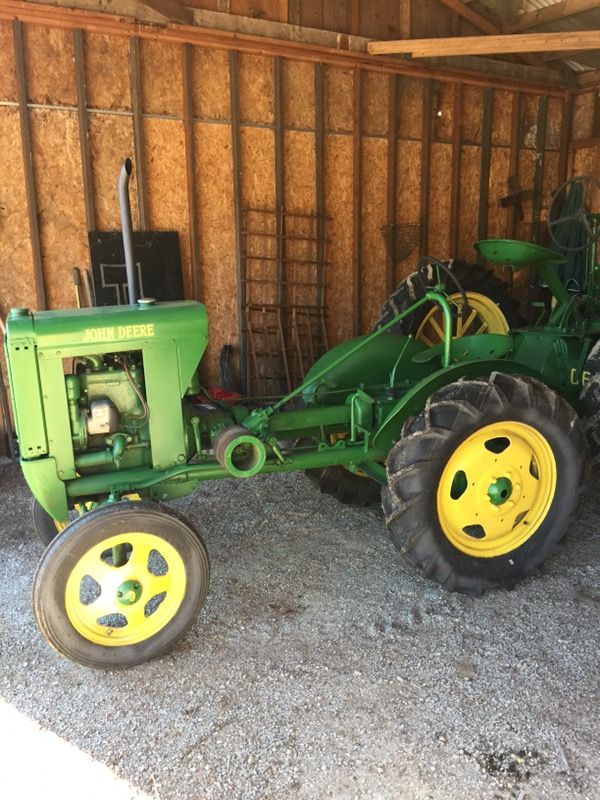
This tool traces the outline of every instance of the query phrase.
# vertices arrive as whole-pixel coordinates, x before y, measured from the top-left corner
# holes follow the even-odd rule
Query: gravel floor
[[[28,492],[16,469],[0,469],[0,541],[4,555],[0,568],[0,695],[4,700],[105,764],[158,800],[289,798],[482,798],[600,798],[599,655],[600,493],[589,490],[565,548],[548,563],[544,574],[510,592],[497,592],[479,599],[450,594],[412,572],[387,541],[379,512],[344,507],[318,492],[301,474],[207,483],[194,495],[176,503],[205,535],[214,573],[208,602],[190,635],[167,657],[126,672],[100,672],[79,667],[57,656],[40,637],[30,609],[30,584],[41,548],[30,528]]]

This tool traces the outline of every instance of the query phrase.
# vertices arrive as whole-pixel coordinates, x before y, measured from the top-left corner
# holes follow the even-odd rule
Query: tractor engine
[[[186,462],[196,452],[198,440],[182,400],[184,396],[198,393],[197,367],[209,340],[206,307],[195,302],[157,304],[145,298],[133,305],[79,310],[32,313],[27,309],[13,309],[7,321],[6,355],[14,401],[15,419],[24,474],[35,495],[54,518],[66,518],[68,483],[91,474],[141,468],[163,471]]]

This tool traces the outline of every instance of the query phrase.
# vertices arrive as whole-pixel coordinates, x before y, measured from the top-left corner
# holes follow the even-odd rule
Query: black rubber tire
[[[536,570],[564,537],[580,495],[586,450],[584,431],[576,413],[568,403],[545,385],[531,378],[495,373],[487,380],[466,380],[450,384],[431,396],[424,411],[406,424],[402,439],[391,449],[387,462],[388,482],[382,493],[382,502],[388,529],[394,544],[423,574],[436,580],[450,590],[479,595],[484,591],[499,587],[511,588],[518,581]],[[468,437],[483,427],[499,421],[522,422],[535,428],[547,440],[556,461],[557,479],[555,492],[545,517],[533,535],[519,547],[503,555],[494,557],[473,557],[456,548],[444,534],[438,517],[437,490],[444,469],[454,451]]]
[[[165,654],[184,636],[202,607],[208,591],[210,574],[208,555],[202,538],[186,519],[170,509],[156,503],[123,501],[90,512],[75,521],[50,543],[38,565],[33,584],[33,610],[40,630],[49,643],[61,654],[78,663],[95,668],[108,669],[132,667]],[[109,537],[133,531],[154,534],[172,545],[182,558],[186,572],[186,586],[184,596],[174,616],[156,634],[138,643],[120,646],[105,646],[88,640],[73,627],[66,610],[65,591],[70,573],[81,557],[93,547]]]
[[[35,498],[32,498],[31,507],[32,520],[34,529],[37,535],[44,545],[48,546],[53,539],[61,532],[56,526],[54,519],[48,514]]]
[[[492,272],[477,264],[454,260],[445,262],[457,278],[465,292],[475,292],[491,298],[502,312],[510,328],[518,327],[524,322],[518,314],[516,302],[510,297],[509,289],[506,283],[494,276]],[[412,273],[401,282],[393,294],[387,299],[382,308],[381,315],[373,329],[379,329],[424,296],[429,285],[434,285],[436,281],[434,267],[429,265],[426,270]],[[431,311],[432,305],[427,303],[389,329],[394,334],[415,335],[427,314]],[[457,286],[447,279],[445,287],[449,295],[459,292]]]
[[[304,471],[306,476],[319,488],[321,492],[332,496],[344,504],[363,507],[373,505],[379,505],[381,496],[381,485],[370,477],[356,474],[340,466],[334,466],[321,469],[308,469]]]

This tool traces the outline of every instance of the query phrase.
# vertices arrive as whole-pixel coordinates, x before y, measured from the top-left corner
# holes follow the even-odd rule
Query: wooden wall
[[[0,307],[4,315],[14,305],[38,306],[43,293],[50,308],[72,307],[75,295],[70,279],[72,266],[88,266],[87,229],[112,230],[118,227],[117,177],[122,160],[133,153],[138,181],[133,180],[134,225],[179,231],[186,293],[207,303],[211,325],[211,343],[204,365],[206,381],[215,383],[221,345],[238,339],[235,211],[232,136],[240,135],[242,204],[275,207],[275,97],[273,56],[239,52],[239,132],[231,124],[231,59],[228,50],[141,38],[6,22],[0,23],[0,221]],[[566,168],[565,99],[526,88],[476,85],[478,81],[414,77],[404,64],[397,74],[380,71],[374,59],[372,68],[327,64],[324,68],[324,187],[328,236],[326,285],[327,319],[330,345],[371,327],[389,290],[413,268],[420,252],[438,256],[474,259],[473,241],[486,235],[531,238],[534,225]],[[285,210],[312,213],[316,212],[315,63],[283,55],[283,96]],[[418,226],[419,246],[395,269],[387,257],[383,226],[390,223]],[[513,174],[522,188],[538,186],[544,196],[540,207],[526,201],[523,221],[499,204]],[[22,151],[23,124],[30,128],[33,199],[27,196],[27,160]],[[26,97],[20,97],[15,65],[20,47],[24,57]],[[88,208],[92,205],[93,220],[86,218],[85,161],[89,162]],[[35,221],[39,232],[40,279],[36,285]],[[77,35],[80,41],[80,89],[77,83]],[[136,190],[141,177],[145,192],[141,203]],[[88,132],[90,157],[80,145]]]

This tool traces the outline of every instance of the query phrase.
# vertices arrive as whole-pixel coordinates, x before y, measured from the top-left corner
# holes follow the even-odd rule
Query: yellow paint
[[[122,339],[143,338],[151,338],[155,336],[155,326],[154,323],[142,324],[90,328],[84,329],[83,343],[106,341],[113,341]]]
[[[462,442],[451,455],[442,473],[437,492],[437,508],[439,521],[444,534],[454,547],[467,555],[478,558],[491,558],[505,555],[521,547],[538,529],[545,519],[555,496],[557,477],[556,461],[550,445],[543,435],[533,427],[517,421],[504,421],[485,426]],[[511,482],[512,490],[507,500],[500,505],[493,505],[487,490],[500,478],[506,478]],[[484,446],[491,441],[504,436],[510,443],[501,453],[492,452]],[[466,487],[457,499],[452,498],[453,484],[460,471],[464,473]],[[464,531],[464,527],[480,525],[485,533],[484,538],[475,538]]]
[[[465,319],[459,317],[454,322],[454,338],[482,333],[506,334],[509,330],[508,322],[501,310],[492,299],[482,294],[466,291],[469,309]],[[443,342],[443,319],[441,309],[436,304],[426,315],[418,329],[415,338],[430,346]],[[462,295],[458,293],[449,295],[448,299],[460,310],[462,306]]]
[[[171,621],[179,609],[186,592],[186,570],[184,562],[176,548],[164,539],[153,534],[138,532],[132,532],[109,537],[89,549],[72,568],[65,589],[65,604],[67,615],[73,627],[82,637],[95,644],[114,647],[137,644],[154,636]],[[110,566],[102,558],[102,553],[120,544],[129,544],[133,547],[127,563],[119,567]],[[118,588],[127,580],[138,582],[142,586],[140,599],[131,605],[122,605],[117,595]],[[80,594],[81,582],[87,576],[93,578],[101,587],[101,594],[92,602],[87,604],[81,601]],[[158,551],[168,565],[167,574],[159,576],[148,571],[148,560],[152,550]],[[99,619],[114,614],[124,615],[128,624],[123,627],[111,627],[97,623]],[[164,591],[165,597],[154,612],[146,617],[145,606],[150,600]]]
[[[580,381],[583,386],[588,383],[590,379],[591,373],[585,370],[581,372],[581,380],[578,379],[577,375],[577,371],[574,367],[570,371],[570,381],[571,385],[579,385]]]

